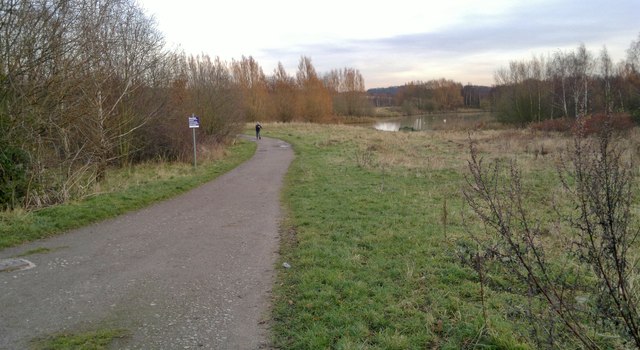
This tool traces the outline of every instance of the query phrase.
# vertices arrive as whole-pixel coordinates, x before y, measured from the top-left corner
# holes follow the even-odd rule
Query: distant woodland
[[[612,61],[605,46],[597,55],[581,44],[576,50],[567,52],[559,51],[545,57],[541,56],[533,57],[529,60],[515,61],[510,62],[509,67],[499,69],[495,74],[496,85],[492,93],[492,106],[500,120],[522,124],[560,118],[576,118],[593,115],[612,114],[627,115],[640,120],[640,35],[637,40],[631,42],[626,59],[616,63]]]
[[[393,106],[408,114],[475,108],[492,109],[504,121],[520,123],[595,113],[621,112],[639,115],[640,63],[640,39],[632,43],[627,60],[614,64],[604,49],[597,57],[581,45],[576,52],[558,52],[547,58],[535,57],[529,61],[516,61],[496,73],[496,87],[465,85],[446,79],[410,82],[402,86],[366,91],[364,78],[357,69],[346,67],[319,74],[309,57],[300,57],[297,71],[290,75],[281,64],[268,75],[251,56],[228,62],[205,55],[195,56],[165,49],[163,36],[152,19],[132,0],[0,0],[0,209],[19,207],[34,208],[60,203],[79,196],[104,179],[109,167],[123,167],[150,160],[187,160],[191,151],[191,140],[186,118],[192,114],[200,116],[199,141],[201,146],[220,144],[239,133],[248,121],[291,121],[324,122],[343,117],[374,115],[374,107]]]
[[[626,59],[614,63],[605,47],[596,55],[581,44],[576,50],[567,52],[559,51],[547,56],[535,56],[528,60],[511,61],[508,67],[501,68],[495,72],[493,87],[464,85],[454,81],[443,79],[425,82],[417,81],[398,86],[368,90],[370,100],[377,107],[392,106],[401,107],[404,114],[413,114],[455,110],[461,108],[480,108],[493,111],[500,121],[521,125],[555,119],[606,114],[627,115],[640,121],[640,35],[637,40],[631,42]]]

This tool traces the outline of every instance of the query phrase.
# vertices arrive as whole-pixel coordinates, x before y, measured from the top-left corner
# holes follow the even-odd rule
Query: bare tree
[[[30,185],[24,204],[39,206],[66,200],[75,189],[90,188],[89,184],[79,183],[89,178],[85,174],[94,173],[93,179],[102,179],[107,165],[113,160],[126,158],[138,149],[134,135],[152,117],[163,102],[153,95],[160,90],[154,75],[158,64],[164,60],[162,37],[155,28],[155,24],[130,0],[105,1],[89,0],[0,0],[0,121],[1,137],[9,144],[28,153]]]
[[[627,51],[627,61],[631,67],[633,71],[638,72],[640,72],[640,35],[639,33],[637,40],[633,41],[632,42],[628,50]]]
[[[276,120],[287,122],[294,120],[300,112],[299,92],[297,88],[295,79],[287,74],[282,63],[279,62],[270,81],[270,94]]]
[[[59,158],[67,159],[69,142],[59,142],[58,136],[67,136],[56,127],[64,115],[64,100],[67,95],[69,85],[65,75],[74,67],[67,59],[69,53],[75,46],[74,37],[70,33],[76,17],[77,5],[66,1],[33,1],[1,0],[0,5],[0,114],[0,137],[6,145],[5,150],[18,149],[28,154],[28,164],[23,164],[30,178],[22,202],[27,203],[33,202],[37,205],[51,200],[37,195],[29,195],[37,192],[42,193],[43,182],[46,181],[45,171]]]
[[[82,119],[86,126],[84,133],[88,142],[87,146],[96,165],[96,179],[101,180],[104,176],[107,165],[113,160],[127,156],[131,146],[133,133],[144,125],[157,112],[153,108],[145,113],[133,113],[132,102],[148,83],[148,78],[163,56],[162,50],[163,42],[153,23],[140,9],[127,0],[121,0],[105,2],[94,0],[85,3],[81,10],[79,34],[81,45],[78,56],[83,58],[82,70],[77,74],[79,95],[83,104]]]
[[[245,121],[241,108],[242,98],[241,91],[236,88],[232,75],[227,65],[218,58],[212,61],[207,55],[199,57],[190,56],[187,60],[187,82],[188,104],[194,113],[201,117],[201,129],[209,139],[215,142],[222,142],[225,138],[238,132]]]
[[[606,48],[607,47],[603,47],[600,54],[599,60],[600,76],[603,94],[604,102],[606,113],[610,114],[613,113],[613,100],[612,83],[614,72],[613,64]]]
[[[234,81],[242,93],[244,109],[246,112],[246,119],[250,121],[256,121],[269,116],[267,114],[270,109],[268,106],[268,94],[267,79],[260,66],[253,57],[249,56],[248,58],[243,56],[240,61],[232,61],[231,66],[231,70]]]
[[[346,68],[339,70],[333,70],[324,76],[324,83],[331,93],[333,101],[333,109],[335,114],[345,116],[360,116],[370,114],[370,105],[366,97],[364,79],[358,70],[353,68]]]
[[[308,121],[319,121],[328,116],[332,113],[331,97],[329,92],[318,75],[309,57],[301,57],[296,75],[296,80],[301,93],[302,111],[304,118]]]

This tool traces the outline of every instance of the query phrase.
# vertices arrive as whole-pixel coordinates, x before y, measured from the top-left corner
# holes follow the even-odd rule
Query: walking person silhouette
[[[258,121],[255,127],[256,133],[256,139],[261,139],[260,130],[261,132],[262,127],[260,123]]]

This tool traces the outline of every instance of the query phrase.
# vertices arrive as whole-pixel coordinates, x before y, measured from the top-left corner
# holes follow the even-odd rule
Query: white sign
[[[199,122],[199,117],[192,115],[192,116],[188,118],[189,126],[189,128],[199,128],[200,120]]]

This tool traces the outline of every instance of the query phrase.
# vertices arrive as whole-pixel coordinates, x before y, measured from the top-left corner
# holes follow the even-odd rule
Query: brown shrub
[[[609,126],[612,130],[619,131],[631,130],[635,125],[630,115],[626,114],[621,114],[609,116],[604,114],[598,114],[576,121],[573,126],[572,131],[576,132],[580,131],[584,135],[599,134],[603,132],[608,122]]]
[[[630,115],[626,114],[617,114],[611,115],[601,114],[597,114],[578,119],[563,118],[555,119],[551,119],[536,123],[530,124],[531,129],[546,132],[561,132],[574,134],[579,132],[583,135],[600,134],[608,123],[612,130],[621,131],[632,129],[635,125]]]
[[[560,118],[558,119],[550,119],[535,123],[532,123],[530,127],[534,130],[546,132],[569,132],[572,128],[574,120],[567,118]]]

